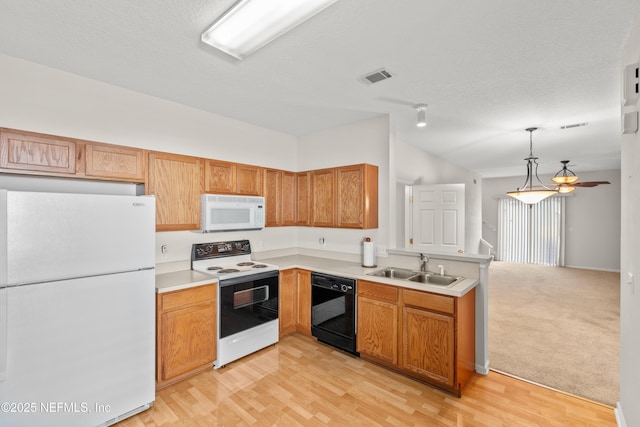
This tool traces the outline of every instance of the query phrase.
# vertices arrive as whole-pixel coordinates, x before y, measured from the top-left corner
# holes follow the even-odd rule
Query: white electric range
[[[279,267],[251,260],[251,249],[249,240],[239,240],[196,244],[192,245],[191,270],[217,277],[219,281],[217,296],[217,359],[214,363],[214,368],[220,368],[233,361],[278,342],[279,332],[278,309],[279,279]]]

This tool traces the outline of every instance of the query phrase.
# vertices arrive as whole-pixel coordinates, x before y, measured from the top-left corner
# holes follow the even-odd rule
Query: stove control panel
[[[230,241],[206,243],[193,244],[192,248],[191,261],[195,261],[199,260],[225,257],[251,254],[251,249],[249,240],[240,240],[236,241]]]

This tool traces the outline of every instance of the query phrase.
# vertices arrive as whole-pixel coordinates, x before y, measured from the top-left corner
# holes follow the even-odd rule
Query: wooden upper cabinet
[[[286,226],[295,225],[296,182],[296,173],[272,169],[264,169],[263,181],[264,183],[263,195],[265,198],[266,209],[265,222],[266,226]]]
[[[265,198],[266,211],[265,216],[265,226],[278,226],[282,225],[282,180],[283,172],[279,170],[269,169],[264,169],[264,189],[263,194]]]
[[[311,174],[312,180],[312,226],[317,227],[331,227],[335,226],[335,205],[336,183],[336,170],[332,169],[313,170]]]
[[[282,184],[281,211],[282,225],[287,226],[291,226],[296,224],[296,213],[297,191],[296,192],[297,184],[297,174],[292,172],[282,171]]]
[[[205,192],[211,194],[234,194],[236,191],[236,164],[234,163],[208,159],[205,164]]]
[[[76,159],[77,143],[73,140],[47,135],[0,129],[0,168],[10,169],[18,171],[52,174],[76,175]]]
[[[200,202],[202,191],[202,159],[193,157],[155,152],[150,152],[148,159],[148,177],[146,183],[146,193],[156,196],[156,231],[196,230],[200,228]]]
[[[296,174],[296,195],[295,218],[295,224],[301,226],[310,226],[312,221],[312,196],[311,185],[312,181],[311,176],[311,172],[300,172]]]
[[[109,145],[105,144],[86,143],[85,148],[85,174],[90,177],[129,181],[130,182],[143,182],[145,177],[144,160],[144,150],[140,149]]]
[[[236,164],[236,194],[257,196],[261,196],[263,191],[262,178],[263,171],[261,167],[242,164]]]
[[[336,220],[336,226],[343,228],[362,228],[366,229],[378,227],[378,167],[373,165],[365,164],[361,164],[336,168],[337,205]]]

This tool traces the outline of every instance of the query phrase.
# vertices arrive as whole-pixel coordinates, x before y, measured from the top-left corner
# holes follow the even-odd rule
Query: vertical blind
[[[498,200],[498,242],[497,259],[501,261],[540,264],[544,265],[557,266],[563,264],[562,243],[564,215],[564,197],[549,197],[534,205],[528,205],[509,197]]]

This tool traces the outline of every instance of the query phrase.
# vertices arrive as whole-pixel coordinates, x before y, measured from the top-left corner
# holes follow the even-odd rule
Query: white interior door
[[[464,252],[465,210],[465,184],[438,184],[436,185],[412,186],[412,213],[410,246],[424,252]]]

